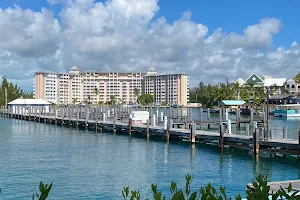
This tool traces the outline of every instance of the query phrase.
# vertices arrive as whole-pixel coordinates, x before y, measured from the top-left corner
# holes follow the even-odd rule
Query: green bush
[[[201,186],[199,190],[192,192],[190,188],[192,180],[192,176],[187,175],[185,176],[186,180],[185,189],[178,189],[176,182],[171,182],[170,187],[170,197],[168,197],[161,192],[157,190],[157,185],[152,184],[151,187],[152,188],[153,200],[213,200],[223,200],[234,199],[231,197],[227,197],[225,187],[220,187],[219,193],[210,183],[205,186]],[[292,190],[292,185],[290,184],[287,191],[281,188],[278,192],[269,194],[270,186],[267,185],[267,176],[259,175],[256,179],[256,181],[252,183],[254,187],[246,190],[247,197],[245,198],[248,200],[263,200],[268,199],[271,194],[272,200],[281,199],[287,199],[289,200],[300,199],[300,196],[297,196],[295,191],[293,194],[289,194]],[[141,196],[139,191],[134,190],[130,191],[128,186],[123,188],[122,195],[124,200],[141,200]],[[236,200],[242,200],[241,195],[237,195],[233,198]]]

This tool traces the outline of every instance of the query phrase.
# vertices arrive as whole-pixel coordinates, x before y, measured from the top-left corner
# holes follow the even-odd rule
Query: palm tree
[[[134,89],[134,94],[136,97],[136,103],[139,96],[139,89],[135,88]]]
[[[300,83],[300,73],[298,73],[294,78],[294,80],[296,83]]]
[[[90,99],[91,101],[91,96],[89,94],[87,98],[88,104],[92,103],[91,102]]]
[[[112,95],[110,97],[110,103],[111,105],[115,105],[116,103],[115,97],[116,96]]]
[[[100,92],[98,88],[96,86],[94,89],[94,93],[96,96],[96,100],[97,98],[96,102],[98,102],[98,96]]]
[[[75,105],[78,101],[78,99],[77,98],[73,98],[73,104]]]

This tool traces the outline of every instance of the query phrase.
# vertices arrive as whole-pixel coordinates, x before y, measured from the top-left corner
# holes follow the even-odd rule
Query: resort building
[[[116,102],[133,103],[138,99],[134,93],[135,88],[142,92],[142,80],[146,73],[110,73],[88,72],[80,72],[78,68],[74,66],[70,69],[68,73],[42,72],[36,72],[34,76],[33,87],[34,97],[37,99],[42,99],[57,104],[68,104],[87,103],[92,104],[105,103],[109,102],[113,97]]]
[[[286,84],[286,89],[290,92],[288,93],[295,94],[300,94],[300,83],[298,83],[294,80],[293,79],[289,79]]]
[[[159,104],[164,104],[163,103],[172,105],[174,104],[186,106],[189,100],[189,78],[188,74],[166,74],[158,75],[155,68],[151,67],[148,71],[146,75],[143,79],[142,86],[143,90],[142,91],[143,94],[149,94],[153,95],[155,104]]]
[[[138,89],[140,95],[141,94],[142,88],[142,80],[146,73],[111,73],[89,72],[83,72],[82,75],[84,79],[83,84],[83,95],[86,101],[94,104],[98,102],[104,103],[109,102],[113,97],[115,101],[119,103],[135,103],[138,97],[134,93],[134,89]]]
[[[271,76],[262,75],[264,76],[258,76],[258,75],[254,73],[245,80],[247,81],[242,81],[244,80],[240,78],[235,82],[238,83],[240,86],[245,87],[263,87],[266,89],[267,86],[272,88],[272,94],[270,95],[273,95],[285,93],[286,78],[274,78]]]

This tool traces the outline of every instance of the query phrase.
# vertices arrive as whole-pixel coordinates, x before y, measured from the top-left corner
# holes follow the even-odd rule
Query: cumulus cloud
[[[283,26],[280,20],[275,18],[268,18],[262,19],[256,24],[245,26],[243,34],[232,33],[226,34],[221,27],[215,30],[210,30],[211,34],[207,34],[210,27],[193,21],[192,13],[188,11],[182,14],[180,18],[171,23],[164,17],[157,18],[155,17],[160,8],[157,0],[109,0],[100,2],[92,0],[48,0],[50,5],[61,4],[62,8],[56,19],[52,11],[43,8],[39,13],[31,10],[23,10],[18,6],[4,10],[0,10],[0,69],[1,75],[6,74],[8,78],[21,81],[25,84],[31,82],[33,72],[42,70],[67,71],[71,66],[76,65],[82,70],[111,71],[133,71],[144,72],[151,66],[156,67],[160,73],[185,72],[190,74],[191,86],[195,85],[201,80],[209,83],[221,81],[227,77],[231,80],[235,80],[240,77],[245,79],[254,72],[261,74],[271,75],[279,77],[291,77],[299,70],[300,58],[300,47],[295,40],[288,49],[279,47],[274,51],[270,50],[273,45],[273,36],[279,33]],[[33,84],[26,84],[26,88],[31,88]]]

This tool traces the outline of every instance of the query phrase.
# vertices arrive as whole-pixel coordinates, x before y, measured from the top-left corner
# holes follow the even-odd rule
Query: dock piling
[[[287,126],[284,126],[283,129],[283,139],[287,139]]]
[[[203,109],[204,108],[200,107],[200,130],[202,130],[203,126]]]
[[[210,112],[210,108],[207,108],[207,115],[208,125],[208,129],[210,129],[210,118],[211,120]]]
[[[191,126],[190,132],[191,130],[190,135],[190,141],[191,143],[195,143],[196,141],[196,125],[193,120]]]
[[[132,118],[129,118],[128,125],[128,134],[131,135],[132,123]]]
[[[146,133],[148,137],[150,133],[150,129],[149,125],[150,127],[149,123],[149,119],[147,119],[146,124]]]
[[[225,125],[221,124],[219,126],[220,137],[219,138],[219,146],[222,153],[224,150],[224,126]]]

